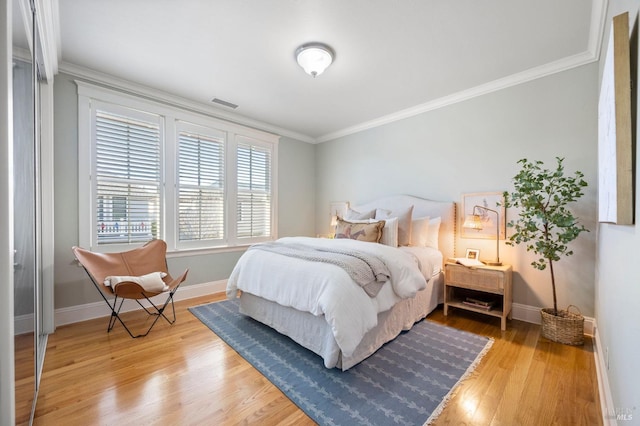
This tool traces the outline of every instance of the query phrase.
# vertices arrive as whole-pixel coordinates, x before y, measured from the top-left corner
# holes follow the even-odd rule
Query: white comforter
[[[419,261],[411,251],[378,244],[345,239],[334,240],[303,237],[288,237],[279,240],[318,246],[336,245],[344,249],[360,250],[382,257],[391,273],[391,278],[374,299],[370,297],[357,285],[342,268],[331,264],[307,261],[260,250],[248,250],[239,260],[227,283],[227,298],[236,297],[238,289],[277,303],[319,316],[324,315],[332,330],[337,343],[345,356],[350,356],[366,332],[377,324],[377,314],[389,309],[400,300],[413,297],[417,291],[424,289],[427,281],[435,271],[439,271],[438,255],[432,265],[428,257]]]

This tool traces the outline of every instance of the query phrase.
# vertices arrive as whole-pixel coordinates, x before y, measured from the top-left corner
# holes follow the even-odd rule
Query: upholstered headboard
[[[358,211],[369,211],[378,208],[396,211],[406,209],[413,205],[414,207],[412,216],[414,219],[428,216],[432,218],[441,217],[441,223],[438,242],[440,251],[443,253],[444,259],[455,257],[456,206],[455,202],[450,201],[446,202],[425,199],[408,195],[395,195],[376,200],[362,205],[352,206],[352,208]]]

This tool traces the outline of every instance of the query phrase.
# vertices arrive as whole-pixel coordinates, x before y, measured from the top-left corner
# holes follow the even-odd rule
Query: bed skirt
[[[414,323],[426,317],[442,300],[443,277],[442,273],[430,280],[425,289],[418,292],[414,298],[402,300],[389,310],[379,313],[377,326],[367,332],[352,355],[348,357],[343,355],[335,340],[330,326],[323,316],[317,316],[269,301],[249,293],[243,292],[240,297],[240,312],[261,322],[288,336],[299,344],[317,354],[323,358],[325,367],[346,370],[365,359],[387,342],[392,340],[404,330],[409,330]]]

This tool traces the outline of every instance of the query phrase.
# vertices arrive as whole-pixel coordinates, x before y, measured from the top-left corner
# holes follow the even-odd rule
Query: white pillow
[[[441,224],[441,217],[432,218],[428,217],[414,219],[412,222],[412,229],[411,238],[412,246],[431,247],[437,249],[439,248],[439,228]]]
[[[441,223],[441,217],[437,217],[429,220],[429,226],[428,237],[425,245],[437,249],[439,248],[439,230]]]
[[[351,221],[356,220],[363,220],[370,219],[374,218],[375,214],[375,210],[374,210],[367,212],[362,213],[357,211],[350,208],[349,207],[343,219]]]
[[[422,247],[426,246],[426,244],[428,237],[429,227],[429,223],[430,217],[425,217],[419,218],[412,220],[411,245],[414,246]]]
[[[412,226],[411,219],[414,206],[412,204],[408,209],[399,211],[391,211],[380,208],[376,209],[375,219],[380,220],[382,219],[387,220],[394,217],[398,217],[398,246],[408,246],[411,242],[411,230]]]
[[[145,291],[154,292],[159,292],[166,291],[169,287],[161,280],[168,275],[164,272],[153,272],[148,274],[140,276],[107,276],[104,281],[104,286],[110,286],[115,291],[119,284],[125,282],[131,282],[140,285]]]
[[[398,247],[398,218],[391,218],[389,219],[385,219],[385,224],[380,242],[382,244],[387,245],[393,247]],[[370,222],[376,222],[376,219],[370,219]]]

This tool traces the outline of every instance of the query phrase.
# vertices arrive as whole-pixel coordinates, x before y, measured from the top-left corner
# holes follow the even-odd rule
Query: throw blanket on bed
[[[364,252],[342,249],[335,247],[313,247],[305,244],[295,243],[286,244],[276,241],[256,244],[249,248],[270,251],[282,255],[317,262],[329,263],[343,268],[358,285],[371,297],[375,297],[379,292],[385,282],[389,280],[390,274],[388,267],[379,257]]]

